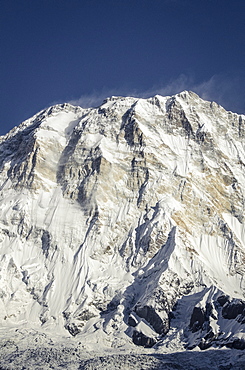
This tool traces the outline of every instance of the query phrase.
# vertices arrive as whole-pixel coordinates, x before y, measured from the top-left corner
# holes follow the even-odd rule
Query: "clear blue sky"
[[[4,134],[13,127],[42,109],[58,102],[74,101],[83,105],[97,104],[108,95],[132,95],[145,97],[159,93],[164,95],[178,92],[185,89],[192,89],[205,98],[215,100],[227,109],[245,114],[245,0],[0,0],[0,134]]]

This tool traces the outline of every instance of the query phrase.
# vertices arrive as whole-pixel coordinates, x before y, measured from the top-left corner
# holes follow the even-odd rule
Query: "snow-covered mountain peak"
[[[56,105],[39,113],[2,138],[0,145],[0,201],[1,307],[0,320],[2,327],[22,326],[74,336],[85,343],[99,341],[101,345],[116,347],[134,344],[150,347],[157,343],[167,349],[170,337],[181,348],[187,348],[236,343],[243,346],[244,308],[244,181],[245,152],[244,147],[244,116],[226,111],[215,103],[202,100],[194,93],[185,91],[174,96],[163,97],[159,95],[147,99],[128,97],[110,97],[100,107],[85,109],[67,104]]]

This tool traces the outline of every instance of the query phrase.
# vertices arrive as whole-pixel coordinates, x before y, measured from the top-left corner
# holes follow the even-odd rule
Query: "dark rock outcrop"
[[[237,316],[243,314],[244,317],[245,311],[245,302],[241,300],[237,299],[234,299],[230,302],[228,302],[223,306],[222,313],[223,318],[231,320],[237,318]]]
[[[133,343],[140,346],[144,346],[146,348],[151,348],[156,342],[157,341],[153,338],[151,338],[142,333],[135,330],[134,331],[132,337]]]

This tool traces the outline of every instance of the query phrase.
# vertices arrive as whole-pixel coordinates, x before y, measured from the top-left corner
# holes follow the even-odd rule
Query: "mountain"
[[[245,233],[244,222],[245,190],[245,116],[229,112],[214,102],[205,101],[192,92],[185,91],[177,95],[164,97],[158,95],[148,99],[125,97],[110,97],[100,107],[85,109],[67,104],[56,105],[39,113],[0,138],[0,323],[2,336],[8,331],[42,332],[46,335],[71,338],[89,348],[136,348],[151,347],[159,351],[169,351],[223,347],[245,349],[245,311],[244,290]]]

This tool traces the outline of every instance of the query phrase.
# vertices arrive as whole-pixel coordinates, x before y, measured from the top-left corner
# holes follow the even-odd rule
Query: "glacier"
[[[0,337],[3,343],[1,352],[10,355],[7,349],[14,340],[25,343],[28,335],[43,343],[71,343],[88,351],[128,351],[132,353],[164,353],[228,349],[245,350],[245,290],[244,275],[245,247],[244,243],[245,169],[245,116],[229,112],[214,102],[205,101],[193,92],[185,91],[177,95],[164,97],[157,95],[148,99],[128,97],[109,97],[99,107],[85,109],[65,103],[45,109],[0,138]]]

